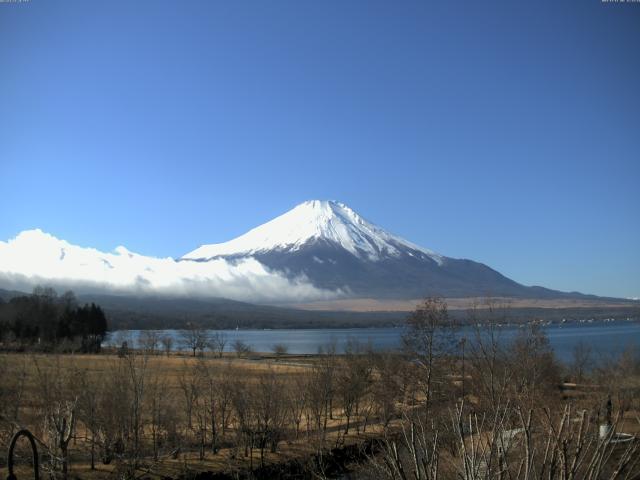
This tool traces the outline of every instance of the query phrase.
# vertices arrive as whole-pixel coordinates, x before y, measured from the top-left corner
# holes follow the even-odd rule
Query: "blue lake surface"
[[[262,330],[209,330],[213,333],[222,331],[227,339],[226,351],[232,351],[232,345],[235,340],[240,340],[250,345],[254,352],[270,352],[275,344],[283,343],[287,346],[290,354],[316,354],[320,348],[335,342],[339,352],[343,351],[348,339],[355,339],[362,343],[369,343],[376,349],[391,350],[400,347],[404,328],[360,328],[358,329],[284,329]],[[566,362],[571,360],[574,348],[581,342],[590,346],[594,356],[615,356],[628,347],[640,348],[640,322],[616,321],[587,323],[553,324],[542,327],[548,338],[551,345],[559,359]],[[104,344],[116,345],[125,340],[135,343],[141,331],[137,330],[111,332]],[[505,326],[500,328],[501,341],[506,344],[518,335],[520,327],[514,326]],[[157,332],[162,336],[167,335],[174,337],[175,348],[180,349],[180,330],[161,330]],[[473,328],[467,327],[456,332],[458,337],[466,337],[471,341],[474,337]]]

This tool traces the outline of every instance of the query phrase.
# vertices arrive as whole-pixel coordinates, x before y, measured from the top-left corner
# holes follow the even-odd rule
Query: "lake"
[[[359,329],[285,329],[263,330],[220,330],[227,338],[226,351],[232,351],[232,345],[235,340],[240,340],[250,345],[254,352],[270,352],[273,346],[280,343],[286,345],[290,354],[316,354],[319,348],[335,342],[339,352],[344,351],[344,346],[349,339],[355,339],[362,343],[370,343],[377,349],[397,349],[400,345],[404,328],[363,328]],[[617,320],[586,323],[555,324],[542,327],[549,339],[551,345],[559,359],[566,362],[571,360],[573,350],[578,343],[582,342],[592,347],[593,356],[609,356],[618,354],[627,347],[632,346],[640,348],[640,323]],[[141,331],[137,330],[111,332],[104,345],[116,345],[124,339],[135,342]],[[514,326],[505,326],[500,328],[501,340],[507,343],[517,335],[520,327]],[[180,348],[180,330],[162,330],[158,331],[161,336],[168,335],[173,337],[175,348]],[[472,339],[474,335],[471,327],[465,327],[458,332],[457,336]],[[219,330],[210,330],[213,334]]]

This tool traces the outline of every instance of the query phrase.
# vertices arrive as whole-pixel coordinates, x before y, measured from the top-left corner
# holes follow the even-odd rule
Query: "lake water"
[[[319,348],[335,342],[339,352],[344,351],[344,347],[349,339],[355,339],[362,343],[370,343],[377,349],[397,349],[400,345],[404,328],[366,328],[364,329],[291,329],[257,330],[222,330],[227,339],[226,351],[232,351],[232,343],[238,339],[248,344],[256,352],[270,352],[275,344],[285,344],[288,348],[288,352],[294,354],[316,354]],[[618,354],[630,345],[640,348],[640,323],[619,320],[606,322],[557,324],[542,327],[546,333],[551,345],[559,359],[566,362],[571,360],[573,350],[578,343],[582,342],[592,347],[593,356],[609,356]],[[104,343],[115,346],[125,339],[135,342],[142,331],[131,330],[113,332]],[[507,343],[517,335],[519,326],[505,326],[500,329],[501,340]],[[180,348],[180,330],[161,330],[158,334],[173,336],[175,348]],[[463,328],[456,334],[460,337],[474,338],[472,328]]]

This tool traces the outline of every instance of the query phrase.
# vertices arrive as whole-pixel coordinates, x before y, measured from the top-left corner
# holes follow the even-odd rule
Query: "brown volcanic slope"
[[[445,298],[450,310],[464,310],[472,308],[488,308],[490,302],[494,305],[507,306],[514,309],[529,308],[551,308],[555,309],[572,308],[605,308],[640,307],[640,302],[631,300],[613,299],[606,298],[598,299],[528,299],[499,297],[490,299],[477,297],[473,298]],[[282,305],[288,307],[297,308],[305,310],[328,311],[373,312],[394,311],[412,311],[422,301],[418,299],[402,300],[365,298],[354,298],[312,302],[306,303]]]

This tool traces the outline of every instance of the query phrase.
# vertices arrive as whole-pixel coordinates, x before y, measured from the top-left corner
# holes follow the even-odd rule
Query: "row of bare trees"
[[[252,352],[252,346],[237,338],[230,345],[226,333],[218,331],[212,331],[193,324],[188,324],[186,329],[180,330],[177,339],[171,334],[164,334],[160,331],[150,330],[140,332],[136,340],[138,349],[150,355],[164,354],[169,357],[177,348],[191,352],[192,357],[201,356],[210,351],[215,357],[222,358],[228,345],[237,357],[248,357]],[[120,332],[113,343],[118,346],[121,355],[126,353],[132,345],[132,340],[127,332]],[[273,352],[278,356],[286,355],[288,349],[286,344],[280,343],[272,347]]]
[[[177,340],[173,335],[154,330],[148,330],[140,332],[136,341],[138,349],[150,355],[164,354],[168,356],[176,349],[180,348],[191,352],[192,356],[202,355],[208,350],[218,357],[222,357],[228,342],[227,336],[222,332],[214,332],[200,327],[194,324],[188,324],[186,329],[180,331]],[[133,347],[132,340],[126,332],[119,332],[119,335],[114,339],[112,343],[119,347],[121,351],[126,351]],[[249,351],[245,349],[242,353]]]

